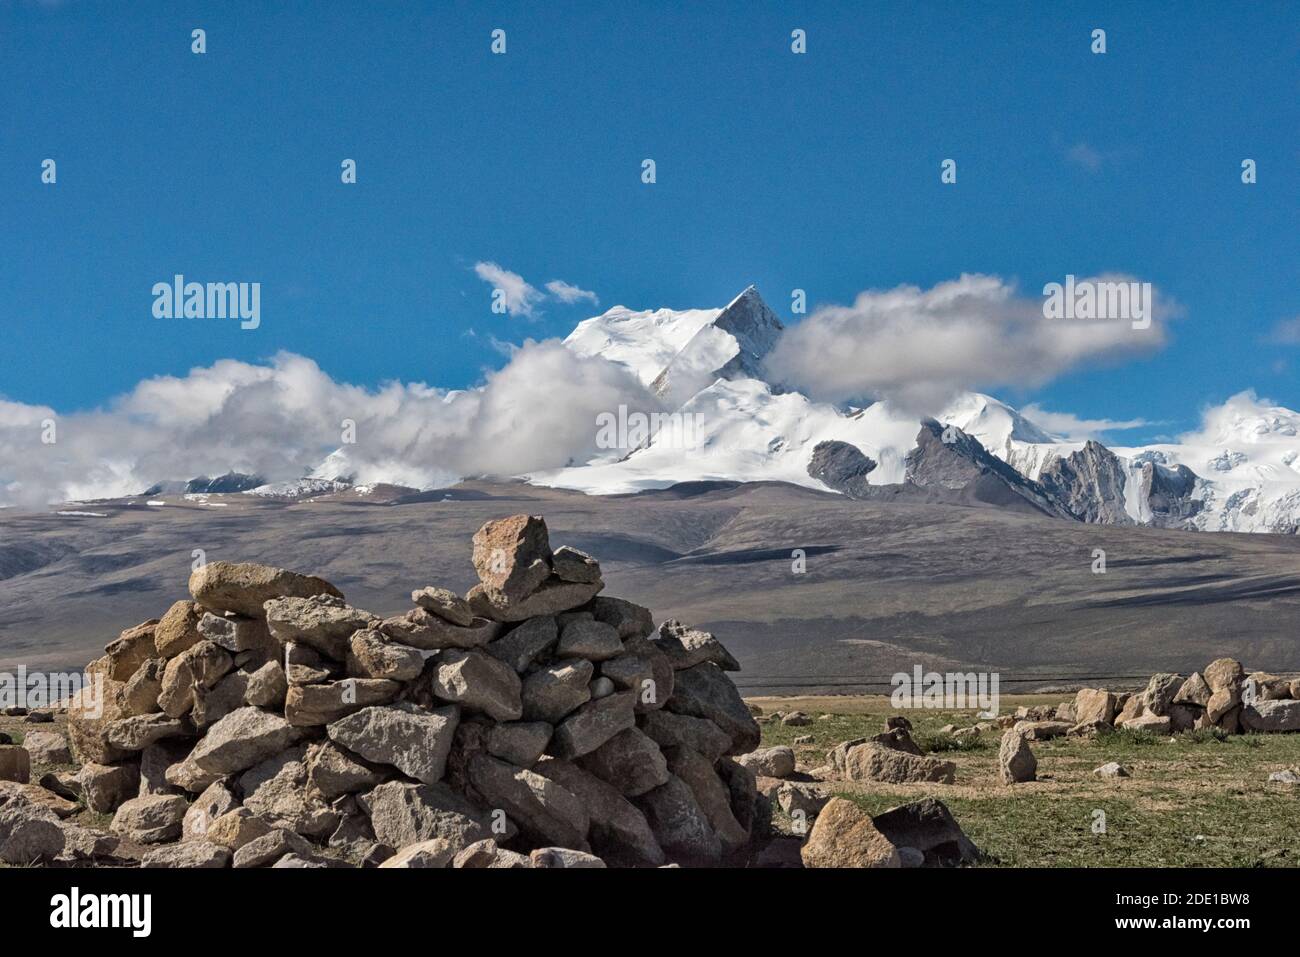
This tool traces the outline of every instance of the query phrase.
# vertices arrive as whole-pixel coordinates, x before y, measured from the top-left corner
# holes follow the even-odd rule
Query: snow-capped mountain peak
[[[775,389],[763,378],[762,363],[781,335],[782,324],[751,285],[720,310],[634,312],[620,307],[581,323],[565,343],[584,355],[601,355],[627,366],[671,409],[697,419],[696,443],[687,448],[656,435],[641,446],[572,467],[529,476],[535,483],[576,488],[597,494],[632,491],[700,479],[744,481],[779,480],[827,490],[820,479],[830,450],[843,457],[854,449],[876,466],[854,474],[855,487],[907,484],[909,454],[917,448],[919,417],[881,401],[860,409],[840,409],[794,392]],[[1184,436],[1178,443],[1141,448],[1107,448],[1096,442],[1066,441],[992,396],[970,392],[956,396],[932,417],[961,431],[1051,496],[1049,514],[1059,514],[1058,505],[1083,522],[1150,524],[1212,530],[1294,532],[1300,525],[1300,413],[1260,403],[1252,393],[1235,397],[1206,422],[1200,434]]]
[[[674,310],[665,308],[653,310],[635,311],[623,306],[615,306],[602,314],[582,321],[564,341],[566,346],[583,356],[600,356],[622,364],[635,374],[643,385],[649,386],[698,331],[716,319],[723,310],[717,309]]]
[[[751,284],[708,323],[703,326],[669,362],[651,384],[652,389],[671,407],[677,407],[717,379],[762,378],[761,362],[775,345],[784,327]]]

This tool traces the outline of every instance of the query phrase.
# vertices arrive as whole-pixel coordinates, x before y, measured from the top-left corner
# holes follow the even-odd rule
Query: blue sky
[[[258,362],[286,349],[312,358],[336,379],[371,386],[389,378],[463,387],[506,360],[491,342],[563,336],[594,307],[546,300],[530,318],[495,315],[474,263],[493,260],[538,287],[555,278],[597,293],[601,307],[719,306],[752,281],[784,319],[793,287],[807,290],[810,306],[850,302],[862,289],[934,284],[974,271],[1017,281],[1029,296],[1067,274],[1128,273],[1153,282],[1184,308],[1166,349],[1115,368],[1078,368],[1045,387],[1002,396],[1092,418],[1149,418],[1153,435],[1193,427],[1201,407],[1250,386],[1282,404],[1300,408],[1300,347],[1270,340],[1275,326],[1300,315],[1300,10],[1295,3],[709,3],[671,11],[665,3],[40,3],[0,0],[0,325],[5,347],[0,396],[70,412],[100,405],[144,379],[232,358]],[[150,287],[180,272],[195,280],[262,282],[262,327],[155,320]],[[339,183],[341,159],[357,159],[358,184]],[[507,30],[508,54],[491,56],[489,32]],[[939,163],[957,159],[958,184],[940,184]],[[58,161],[57,186],[39,182],[44,157]],[[790,53],[790,30],[807,30],[808,54]],[[1107,29],[1107,54],[1089,52],[1092,28]],[[1259,183],[1241,184],[1240,161],[1257,160]],[[207,30],[207,54],[190,53],[192,28]],[[657,161],[657,184],[639,181],[645,157]]]

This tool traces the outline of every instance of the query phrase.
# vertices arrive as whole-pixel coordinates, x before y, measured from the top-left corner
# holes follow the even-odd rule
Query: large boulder
[[[1181,686],[1174,698],[1174,703],[1189,705],[1201,708],[1206,707],[1213,692],[1200,672],[1193,672]]]
[[[870,781],[890,783],[930,782],[951,784],[954,780],[956,767],[954,763],[924,756],[918,756],[883,746],[872,740],[847,749],[844,759],[844,776],[851,781]]]
[[[513,667],[482,651],[453,650],[442,651],[438,657],[432,680],[433,693],[440,699],[459,704],[466,710],[485,713],[495,721],[513,721],[522,717],[521,682]]]
[[[1021,783],[1036,780],[1037,761],[1025,736],[1012,728],[1003,735],[999,748],[998,761],[999,779],[1005,784]]]
[[[160,620],[152,619],[141,624],[122,631],[119,637],[105,647],[108,664],[107,676],[113,681],[126,682],[147,659],[158,657],[155,641],[155,629]]]
[[[438,650],[446,648],[459,648],[468,649],[486,646],[500,635],[500,623],[485,617],[475,617],[465,626],[454,624],[421,606],[403,614],[385,619],[378,625],[378,629],[395,642],[421,650]]]
[[[640,719],[640,726],[643,732],[662,747],[680,746],[689,748],[715,761],[731,748],[731,738],[715,724],[707,719],[678,714],[665,710],[646,712]]]
[[[350,650],[349,640],[356,631],[378,626],[379,620],[369,612],[349,606],[341,598],[326,594],[318,594],[312,597],[283,597],[266,600],[263,610],[272,636],[282,644],[293,643],[306,645],[336,661],[345,661]]]
[[[636,727],[627,727],[594,750],[579,757],[576,763],[586,771],[619,790],[624,796],[633,797],[665,783],[669,776],[668,765],[658,745]]]
[[[544,666],[526,675],[522,683],[521,694],[523,718],[532,721],[543,721],[554,725],[591,699],[589,687],[595,669],[591,661],[577,660]]]
[[[1206,704],[1206,718],[1212,724],[1220,724],[1225,717],[1236,710],[1241,705],[1241,691],[1239,686],[1228,684],[1212,693]]]
[[[364,629],[354,633],[350,639],[347,660],[348,673],[354,677],[408,681],[419,677],[424,667],[424,658],[420,650],[392,642],[377,629]]]
[[[445,839],[459,850],[479,841],[493,837],[490,815],[444,784],[423,785],[402,781],[389,781],[359,797],[360,804],[369,817],[376,839],[389,847],[397,849],[435,838]],[[503,841],[510,834],[500,834]]]
[[[279,753],[298,740],[301,732],[289,724],[285,718],[253,707],[245,707],[232,712],[211,727],[185,761],[168,771],[168,781],[193,792],[200,791],[220,778],[243,771]]]
[[[1285,699],[1259,700],[1242,707],[1240,714],[1241,724],[1248,730],[1262,732],[1283,732],[1300,731],[1300,701]]]
[[[727,754],[743,754],[755,750],[761,739],[760,729],[735,686],[721,669],[712,662],[707,661],[675,672],[675,688],[665,707],[672,712],[710,720],[730,736],[732,744]]]
[[[525,621],[486,646],[485,650],[494,657],[508,664],[519,673],[525,673],[537,658],[556,644],[559,636],[558,624],[555,616],[542,616]]]
[[[925,798],[887,811],[874,817],[873,822],[877,830],[898,848],[914,848],[922,853],[926,866],[951,866],[976,863],[983,856],[981,851],[964,833],[944,803],[933,798]]]
[[[199,604],[190,600],[182,600],[174,603],[163,616],[155,627],[154,636],[157,656],[166,659],[171,659],[182,653],[204,638],[198,630],[198,625],[205,612]]]
[[[551,551],[547,526],[542,517],[521,514],[485,523],[473,536],[472,562],[484,589],[493,599],[508,603],[520,602],[535,591],[551,574]]]
[[[550,752],[556,757],[569,759],[588,754],[596,750],[620,732],[635,725],[635,692],[618,692],[583,705],[566,717],[556,726],[550,745]]]
[[[323,579],[261,564],[216,561],[206,563],[192,573],[189,580],[189,591],[196,602],[208,610],[219,613],[233,613],[254,618],[265,617],[263,606],[268,600],[287,597],[306,598],[324,594],[342,599],[342,592]]]
[[[537,773],[556,782],[578,798],[587,811],[590,823],[588,839],[594,850],[603,857],[614,861],[645,866],[658,866],[665,861],[664,853],[642,812],[614,787],[570,762],[550,758],[536,768]]]
[[[488,592],[482,584],[474,586],[465,597],[477,616],[499,622],[517,622],[540,616],[555,616],[587,604],[604,588],[603,581],[577,583],[567,582],[553,576],[521,600],[512,602],[498,595]]]
[[[182,831],[182,822],[189,805],[180,795],[148,795],[127,800],[119,807],[112,822],[111,829],[116,833],[130,840],[143,844],[154,844],[171,842],[180,838]]]
[[[1159,716],[1166,716],[1178,693],[1185,679],[1180,675],[1168,673],[1157,673],[1151,677],[1148,684],[1141,697],[1144,706],[1151,714]]]
[[[367,707],[386,704],[395,700],[403,688],[399,682],[383,679],[350,678],[345,680],[290,687],[285,697],[285,718],[296,727],[324,726]]]
[[[1076,694],[1073,710],[1073,724],[1090,724],[1098,721],[1107,724],[1113,723],[1116,712],[1116,695],[1103,689],[1082,688]]]
[[[1212,692],[1231,690],[1239,691],[1241,685],[1245,677],[1245,672],[1240,662],[1231,658],[1220,658],[1209,664],[1202,673],[1205,681]]]
[[[667,657],[674,669],[678,671],[693,667],[703,662],[712,662],[724,671],[740,671],[740,665],[721,643],[711,633],[689,627],[674,619],[668,619],[660,625],[657,636],[653,640],[654,645]]]
[[[516,767],[486,755],[480,754],[469,758],[468,773],[470,784],[490,807],[503,810],[512,822],[532,838],[547,843],[583,850],[590,850],[586,839],[590,821],[582,800],[553,780],[531,770]]]
[[[898,848],[877,829],[870,816],[850,801],[840,798],[832,798],[822,809],[800,853],[805,868],[901,868],[901,859]]]
[[[721,858],[723,852],[721,842],[691,788],[681,779],[671,774],[666,783],[638,797],[634,802],[643,812],[658,843],[671,859],[684,863],[703,865],[716,864]]]
[[[369,707],[328,725],[327,732],[331,740],[368,761],[395,767],[408,776],[426,784],[433,784],[443,777],[460,715],[456,705],[428,711],[406,702],[399,702],[392,705]]]
[[[756,775],[773,778],[785,778],[794,773],[796,765],[794,750],[788,746],[777,746],[754,751],[737,757],[736,762],[753,771]]]

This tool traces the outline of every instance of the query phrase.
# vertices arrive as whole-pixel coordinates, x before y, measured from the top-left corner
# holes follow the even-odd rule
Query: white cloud
[[[910,409],[929,413],[961,390],[989,391],[998,387],[1035,388],[1082,364],[1117,360],[1158,349],[1166,340],[1165,321],[1173,309],[1156,294],[1150,328],[1134,330],[1132,322],[1119,320],[1044,319],[1042,296],[1026,296],[1000,277],[965,274],[927,290],[911,286],[861,292],[851,306],[825,306],[786,331],[767,360],[767,368],[776,378],[816,399],[835,401],[884,397]],[[1119,281],[1127,277],[1103,276],[1096,281]]]
[[[490,261],[478,261],[473,267],[476,274],[495,289],[501,291],[508,315],[532,318],[538,305],[549,297],[564,304],[571,304],[585,300],[597,306],[599,300],[596,293],[558,279],[546,283],[544,292],[531,285],[520,275]]]
[[[155,482],[242,470],[276,482],[300,477],[330,457],[330,469],[360,482],[394,481],[422,488],[448,484],[470,475],[511,476],[585,461],[595,454],[596,415],[620,405],[659,412],[660,405],[625,368],[598,357],[581,357],[554,340],[520,345],[504,368],[489,373],[480,388],[448,392],[418,383],[386,382],[373,390],[335,381],[310,359],[284,352],[264,366],[225,359],[181,377],[164,376],[146,380],[102,410],[56,416],[51,409],[0,400],[0,504],[40,506],[53,502],[137,494]],[[56,418],[57,443],[41,443],[41,421]],[[356,422],[356,444],[340,446],[344,419]]]
[[[1101,166],[1103,162],[1103,155],[1097,150],[1086,142],[1079,142],[1069,148],[1066,152],[1067,159],[1072,163],[1095,173]]]
[[[1270,338],[1273,343],[1288,345],[1300,345],[1300,316],[1291,319],[1279,320],[1274,326]]]
[[[597,306],[600,301],[595,293],[557,279],[546,283],[545,287],[557,300],[568,305],[581,300],[586,300]]]
[[[474,263],[474,270],[477,275],[502,293],[508,314],[526,317],[532,317],[535,306],[544,298],[544,294],[531,285],[518,274],[505,269],[494,262],[482,261]]]
[[[1019,408],[1022,415],[1048,432],[1062,436],[1068,441],[1079,441],[1102,438],[1106,433],[1147,427],[1157,424],[1141,418],[1124,420],[1098,419],[1081,418],[1071,413],[1053,412],[1034,404],[1029,404]]]

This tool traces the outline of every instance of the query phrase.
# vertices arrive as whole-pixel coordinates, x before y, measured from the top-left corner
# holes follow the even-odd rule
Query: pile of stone
[[[1239,660],[1223,657],[1187,677],[1168,673],[1153,674],[1144,690],[1134,693],[1116,693],[1101,689],[1080,689],[1074,700],[1058,706],[1051,720],[1032,721],[1016,727],[1066,725],[1066,734],[1094,734],[1106,728],[1144,730],[1161,735],[1204,729],[1218,729],[1228,734],[1255,732],[1300,732],[1300,679],[1284,678],[1264,672],[1246,673]]]
[[[474,536],[472,561],[480,582],[464,597],[437,586],[413,591],[411,610],[385,619],[348,604],[338,588],[321,579],[259,564],[207,563],[192,574],[187,598],[160,617],[123,632],[86,671],[104,682],[102,703],[91,687],[68,706],[68,731],[81,772],[0,791],[0,858],[11,863],[128,858],[121,846],[138,847],[145,867],[265,866],[526,867],[705,865],[734,861],[746,853],[762,814],[754,770],[731,758],[755,750],[760,729],[726,673],[739,667],[715,637],[670,619],[656,628],[649,609],[605,595],[598,561],[570,547],[552,549],[543,519],[520,514],[485,524]],[[76,801],[113,818],[109,834],[66,825]]]

